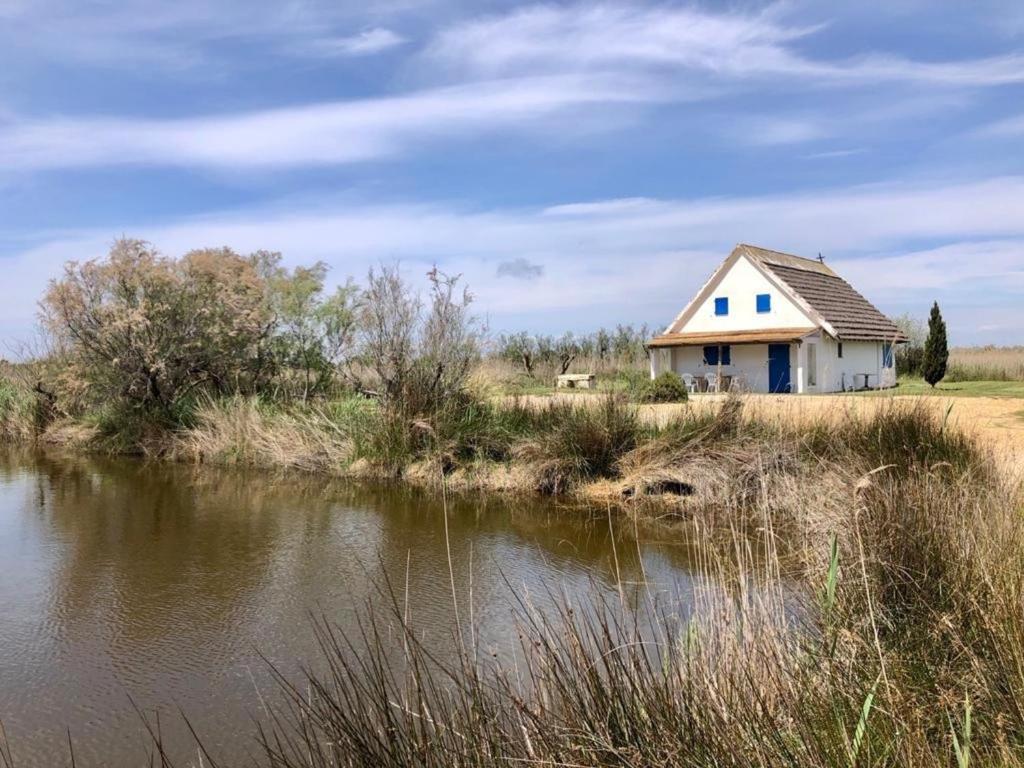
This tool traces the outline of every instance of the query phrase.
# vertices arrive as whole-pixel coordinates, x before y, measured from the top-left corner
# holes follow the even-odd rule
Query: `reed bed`
[[[21,387],[15,382],[3,376],[0,370],[0,442],[23,442],[30,439],[34,435],[36,417],[33,398]]]
[[[985,346],[981,347],[953,348],[950,352],[949,366],[945,380],[952,382],[967,381],[1024,381],[1024,346],[1001,347]]]
[[[365,417],[359,401],[349,401],[335,405],[333,411],[322,407],[288,409],[262,402],[259,398],[238,398],[208,400],[197,409],[194,426],[174,433],[168,453],[174,458],[189,461],[270,468],[282,468],[323,473],[341,473],[353,458],[354,442],[351,432]]]

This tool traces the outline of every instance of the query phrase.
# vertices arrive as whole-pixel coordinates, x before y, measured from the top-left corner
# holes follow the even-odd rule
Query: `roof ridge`
[[[777,257],[783,266],[789,266],[796,269],[802,269],[839,277],[823,260],[811,258],[747,243],[739,243],[737,248],[749,249],[754,257],[766,260],[770,263],[779,263],[771,261],[772,257]]]

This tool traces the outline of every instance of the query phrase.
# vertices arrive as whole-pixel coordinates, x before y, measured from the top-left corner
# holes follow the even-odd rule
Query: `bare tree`
[[[422,307],[420,299],[403,280],[397,266],[370,269],[361,304],[362,308],[359,333],[363,356],[367,364],[376,375],[381,390],[380,394],[388,401],[400,400],[412,371],[415,352],[416,332]]]
[[[435,267],[427,275],[430,282],[429,303],[425,308],[421,298],[402,277],[396,266],[370,270],[361,304],[360,338],[363,356],[378,380],[382,396],[387,404],[412,414],[427,414],[464,391],[473,365],[479,358],[484,330],[470,313],[472,297],[467,290],[458,287],[459,277],[446,275]]]

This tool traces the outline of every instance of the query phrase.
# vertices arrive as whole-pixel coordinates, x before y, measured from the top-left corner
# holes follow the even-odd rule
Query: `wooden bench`
[[[595,374],[563,374],[556,377],[556,384],[557,388],[573,388],[590,389],[594,388],[596,382],[596,378]]]

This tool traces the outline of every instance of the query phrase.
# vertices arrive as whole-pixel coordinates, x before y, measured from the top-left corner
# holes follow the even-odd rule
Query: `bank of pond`
[[[174,436],[174,447],[145,459],[96,454],[98,431],[41,444],[8,446],[0,454],[0,712],[7,738],[0,765],[67,764],[72,747],[76,765],[319,765],[950,765],[1017,765],[1024,759],[1024,509],[1020,486],[984,450],[931,410],[898,403],[869,415],[794,425],[745,412],[740,401],[648,426],[626,404],[610,399],[582,408],[511,403],[442,423],[395,426],[418,441],[412,453],[386,453],[384,437],[327,427],[380,417],[350,402],[331,412],[269,410],[253,402],[231,402]],[[528,478],[491,495],[472,476],[500,472]]]

